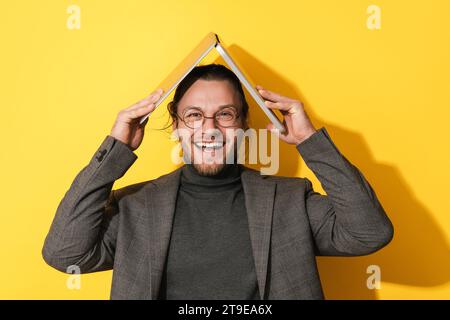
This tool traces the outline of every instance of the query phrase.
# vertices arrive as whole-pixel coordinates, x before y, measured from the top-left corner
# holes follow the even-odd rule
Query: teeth
[[[223,143],[219,142],[213,142],[209,143],[201,142],[195,142],[195,145],[200,148],[217,149],[222,147],[223,145]]]

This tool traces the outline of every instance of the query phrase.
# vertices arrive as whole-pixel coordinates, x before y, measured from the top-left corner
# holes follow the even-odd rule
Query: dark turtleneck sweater
[[[182,169],[180,187],[177,198],[176,208],[170,244],[160,298],[168,299],[260,299],[252,250],[244,195],[241,182],[241,174],[243,169],[241,165],[229,164],[216,176],[201,176],[191,164],[186,164]]]

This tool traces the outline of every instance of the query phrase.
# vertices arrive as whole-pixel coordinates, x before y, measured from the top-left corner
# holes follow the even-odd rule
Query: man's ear
[[[172,132],[175,132],[178,126],[178,123],[176,118],[174,121],[173,119],[172,126]],[[178,139],[179,140],[180,140],[179,136]]]
[[[177,124],[177,119],[172,119],[172,129],[174,132],[177,128],[178,122]]]

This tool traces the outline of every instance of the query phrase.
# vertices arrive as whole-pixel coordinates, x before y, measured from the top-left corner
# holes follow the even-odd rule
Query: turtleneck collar
[[[206,193],[215,192],[219,192],[233,189],[241,186],[241,174],[244,168],[239,164],[228,164],[215,176],[201,176],[192,164],[186,164],[182,167],[181,174],[181,187],[196,192],[201,192]]]

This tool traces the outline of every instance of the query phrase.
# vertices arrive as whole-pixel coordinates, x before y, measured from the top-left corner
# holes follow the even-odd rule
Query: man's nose
[[[203,130],[214,129],[218,129],[217,125],[216,125],[214,117],[210,117],[206,118],[205,116],[203,124]]]

